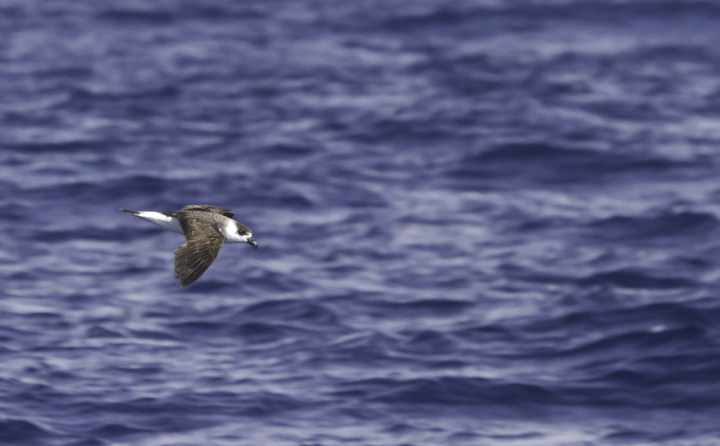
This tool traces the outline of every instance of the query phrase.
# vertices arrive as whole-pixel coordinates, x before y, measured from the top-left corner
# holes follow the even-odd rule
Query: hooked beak
[[[254,249],[257,249],[258,247],[258,245],[256,241],[251,237],[247,239],[247,243],[251,245]]]

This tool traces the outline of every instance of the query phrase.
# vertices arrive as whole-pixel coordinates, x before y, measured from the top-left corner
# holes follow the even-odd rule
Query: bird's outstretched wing
[[[232,210],[225,208],[217,206],[207,205],[188,205],[183,207],[180,212],[185,211],[199,211],[215,213],[223,215],[229,218],[233,218],[234,214]]]
[[[180,246],[175,251],[175,265],[174,274],[183,288],[192,283],[200,277],[217,257],[224,240],[223,236],[215,225],[210,225],[205,221],[190,217],[180,216],[180,223],[188,242]]]

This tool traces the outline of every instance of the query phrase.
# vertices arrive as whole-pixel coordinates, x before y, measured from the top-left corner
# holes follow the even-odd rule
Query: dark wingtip
[[[136,215],[140,212],[128,210],[122,208],[118,208],[122,211],[129,214],[134,215]]]

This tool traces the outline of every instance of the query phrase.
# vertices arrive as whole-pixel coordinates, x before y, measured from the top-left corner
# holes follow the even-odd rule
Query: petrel
[[[188,205],[177,211],[167,212],[119,210],[151,222],[167,230],[184,234],[187,241],[175,250],[175,264],[174,273],[182,288],[196,281],[208,268],[218,255],[223,242],[234,243],[248,243],[256,250],[258,245],[252,237],[252,232],[248,227],[232,219],[234,215],[233,211],[222,207],[207,205]]]

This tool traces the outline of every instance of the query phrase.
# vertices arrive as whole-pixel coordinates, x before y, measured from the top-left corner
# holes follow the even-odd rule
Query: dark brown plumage
[[[175,252],[175,278],[179,279],[180,284],[183,288],[198,279],[209,267],[218,255],[225,239],[216,226],[208,228],[207,222],[196,218],[180,216],[180,223],[188,242],[178,247]]]

